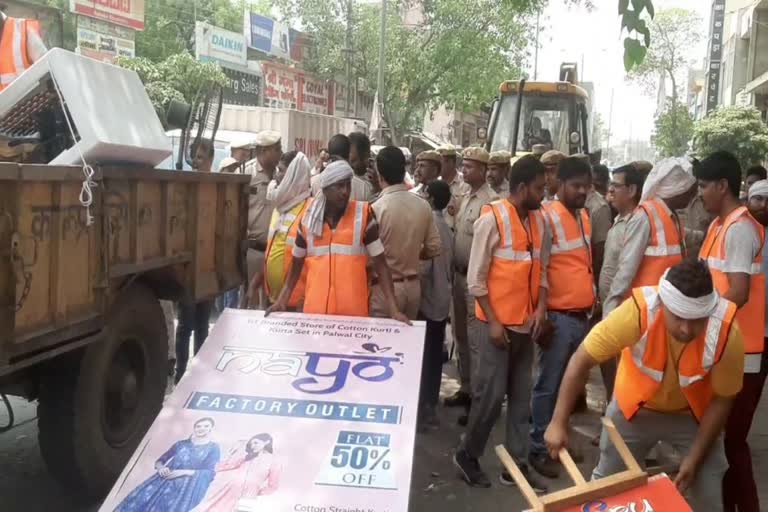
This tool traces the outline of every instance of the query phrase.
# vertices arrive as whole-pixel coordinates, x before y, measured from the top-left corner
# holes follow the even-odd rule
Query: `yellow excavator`
[[[517,156],[533,152],[534,146],[543,145],[547,150],[554,149],[567,154],[589,154],[593,160],[600,155],[590,154],[589,137],[591,130],[589,95],[586,90],[578,85],[578,68],[576,63],[562,63],[560,70],[560,81],[554,82],[504,81],[499,88],[499,95],[493,102],[486,138],[486,148],[490,151],[506,150]]]

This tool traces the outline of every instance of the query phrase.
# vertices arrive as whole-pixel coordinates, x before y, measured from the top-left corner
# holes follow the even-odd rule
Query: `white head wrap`
[[[322,189],[340,182],[351,180],[354,174],[352,169],[348,162],[340,159],[329,164],[319,176],[319,186]],[[309,230],[317,236],[322,236],[326,200],[324,194],[320,193],[315,197],[305,215],[303,223]]]
[[[655,165],[649,174],[645,182],[642,193],[641,201],[652,199],[669,199],[684,193],[691,189],[696,184],[696,180],[693,175],[691,162],[684,158],[668,158],[662,160]]]
[[[310,171],[312,166],[305,154],[299,152],[289,165],[283,178],[275,190],[272,198],[276,210],[281,214],[288,212],[297,205],[305,200],[310,194]]]
[[[748,195],[749,200],[754,196],[768,197],[768,180],[759,180],[752,185],[749,190]]]
[[[668,269],[663,275],[659,283],[659,296],[663,304],[675,315],[681,318],[689,320],[706,318],[712,315],[718,306],[719,300],[719,295],[714,289],[710,294],[702,297],[692,298],[685,295],[676,288],[671,282],[667,280]]]

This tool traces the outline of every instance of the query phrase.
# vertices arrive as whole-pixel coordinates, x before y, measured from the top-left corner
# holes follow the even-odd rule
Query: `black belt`
[[[248,239],[247,241],[247,245],[249,249],[257,250],[258,251],[262,251],[263,244],[259,244],[258,240],[252,239]]]
[[[571,317],[582,319],[586,319],[588,317],[591,310],[550,310],[551,312],[560,314],[565,315]]]
[[[456,272],[463,275],[467,275],[468,271],[468,267],[466,266],[459,265],[455,265],[454,268]]]
[[[412,276],[396,277],[392,278],[392,283],[399,283],[413,281],[420,279],[420,275],[410,275]],[[379,285],[379,280],[377,276],[372,279],[371,286]]]

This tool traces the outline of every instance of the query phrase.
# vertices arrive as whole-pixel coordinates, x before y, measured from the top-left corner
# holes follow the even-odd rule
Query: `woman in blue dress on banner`
[[[194,422],[193,432],[189,439],[178,441],[158,459],[155,465],[155,473],[132,491],[116,508],[115,512],[189,512],[202,501],[215,475],[215,467],[220,459],[220,450],[218,444],[210,440],[210,435],[215,425],[214,419],[205,417]]]

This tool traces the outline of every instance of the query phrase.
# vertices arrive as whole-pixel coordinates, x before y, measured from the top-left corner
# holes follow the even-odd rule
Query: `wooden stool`
[[[649,475],[641,469],[611,420],[604,417],[602,423],[618,453],[627,467],[627,470],[601,479],[587,482],[582,475],[566,449],[562,449],[559,453],[560,460],[575,484],[571,487],[539,497],[532,488],[503,445],[497,446],[495,450],[503,465],[513,478],[517,485],[528,502],[533,512],[554,512],[616,494],[647,484]]]

